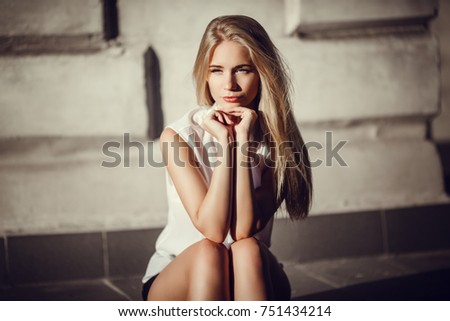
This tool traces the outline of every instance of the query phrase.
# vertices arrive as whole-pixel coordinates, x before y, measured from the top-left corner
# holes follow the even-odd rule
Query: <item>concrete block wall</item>
[[[302,33],[306,35],[313,33],[333,33],[341,29],[361,29],[365,27],[372,28],[377,27],[415,25],[419,23],[425,23],[431,18],[435,17],[437,13],[438,0],[409,0],[387,1],[371,1],[343,0],[330,2],[326,0],[286,0],[286,11],[287,15],[286,24],[286,31],[289,33]]]
[[[160,159],[156,136],[162,126],[178,118],[195,105],[191,72],[199,40],[208,22],[216,16],[226,14],[245,14],[254,17],[264,26],[286,58],[292,72],[295,88],[295,112],[306,141],[319,142],[324,149],[311,149],[311,158],[326,160],[326,153],[341,141],[348,141],[339,153],[348,166],[341,166],[336,160],[313,169],[315,192],[312,215],[400,207],[448,202],[443,189],[441,166],[433,143],[428,140],[428,121],[438,114],[440,101],[439,39],[435,39],[426,25],[435,14],[435,2],[399,1],[398,10],[386,9],[387,2],[367,1],[367,7],[358,7],[354,0],[338,0],[331,5],[313,1],[207,1],[117,0],[118,37],[110,39],[105,30],[106,9],[113,1],[80,1],[54,5],[51,0],[23,1],[23,6],[7,0],[0,0],[4,24],[0,25],[0,38],[21,46],[0,46],[0,149],[1,153],[0,166],[0,233],[12,235],[163,227],[166,217],[164,168],[147,164],[139,168],[139,160]],[[100,163],[110,160],[103,152],[104,144],[111,141],[122,143],[116,150],[121,158],[131,160],[131,167],[104,168]],[[129,133],[132,141],[140,141],[146,148],[131,147],[129,156],[124,141],[124,133]],[[303,17],[317,17],[317,21],[309,20],[305,29]],[[340,7],[357,8],[352,11],[338,11]],[[48,20],[48,7],[52,7],[52,20]],[[385,14],[395,11],[394,15],[385,20]],[[332,141],[327,140],[327,132],[332,132]],[[376,8],[376,16],[366,16]],[[379,21],[389,21],[381,28]]]
[[[8,53],[14,55],[18,54],[43,53],[53,52],[57,53],[68,52],[72,53],[83,51],[87,52],[99,50],[106,45],[101,41],[110,35],[111,25],[105,24],[103,18],[110,14],[110,3],[114,0],[83,0],[74,2],[66,0],[60,1],[48,0],[22,1],[0,0],[0,49],[3,54]]]
[[[439,101],[439,59],[436,40],[429,34],[419,34],[406,37],[396,36],[355,39],[298,40],[284,39],[278,43],[289,62],[295,81],[295,112],[301,122],[309,122],[350,121],[385,118],[416,117],[429,117],[438,113]]]
[[[429,122],[438,115],[441,106],[440,85],[440,63],[439,42],[429,30],[428,25],[437,14],[438,6],[437,1],[401,1],[391,2],[342,0],[333,2],[299,0],[286,2],[286,33],[299,36],[295,42],[290,38],[280,40],[279,46],[289,62],[294,75],[296,111],[306,140],[319,142],[325,147],[326,131],[332,132],[335,144],[340,141],[347,141],[341,153],[348,166],[340,166],[336,162],[331,166],[321,166],[313,170],[316,196],[313,208],[314,213],[333,213],[366,209],[387,208],[447,201],[443,185],[442,165],[434,144],[429,142]],[[325,149],[320,152],[313,151],[312,156],[325,159]]]
[[[441,98],[440,105],[440,110],[439,114],[433,121],[432,131],[433,139],[440,142],[450,142],[450,40],[450,21],[448,14],[450,11],[450,0],[439,0],[440,8],[440,14],[436,21],[432,23],[431,28],[439,41],[440,57],[440,74],[441,78],[440,87]]]
[[[0,3],[0,19],[2,22],[1,30],[3,35],[44,35],[67,34],[71,35],[78,34],[100,34],[103,32],[102,13],[102,2],[98,0],[62,1],[43,0],[25,1],[14,1],[2,0]]]
[[[251,0],[243,2],[236,0],[227,1],[189,0],[174,0],[169,2],[162,0],[139,0],[131,1],[119,0],[120,42],[129,50],[135,52],[144,52],[148,47],[152,47],[159,62],[161,73],[162,104],[165,123],[169,123],[177,119],[196,104],[196,99],[193,92],[192,71],[193,65],[201,37],[209,21],[218,16],[229,14],[242,14],[252,16],[260,22],[274,39],[285,38],[283,29],[284,13],[284,2],[276,0]]]
[[[0,61],[0,83],[3,93],[0,98],[2,109],[2,116],[0,120],[0,136],[5,137],[64,136],[68,137],[77,136],[119,135],[124,132],[144,134],[148,127],[147,111],[145,103],[144,72],[140,57],[136,57],[129,53],[116,52],[120,49],[109,49],[98,53],[85,55],[51,55],[4,57]]]

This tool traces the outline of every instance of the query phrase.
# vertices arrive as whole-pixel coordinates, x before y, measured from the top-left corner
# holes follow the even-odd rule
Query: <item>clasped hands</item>
[[[227,142],[236,140],[239,141],[243,140],[248,141],[254,125],[258,117],[257,112],[251,108],[238,106],[230,106],[232,107],[216,105],[213,111],[208,113],[203,120],[202,127],[219,141]]]

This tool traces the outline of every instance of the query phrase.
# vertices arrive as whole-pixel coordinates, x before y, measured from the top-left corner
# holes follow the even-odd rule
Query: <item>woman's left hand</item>
[[[227,114],[232,116],[235,120],[234,130],[236,134],[236,138],[245,136],[247,140],[248,139],[253,130],[253,127],[258,117],[258,115],[256,111],[252,109],[245,107],[218,107],[218,111],[219,110]]]

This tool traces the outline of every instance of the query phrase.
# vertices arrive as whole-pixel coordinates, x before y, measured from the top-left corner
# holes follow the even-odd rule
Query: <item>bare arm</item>
[[[261,179],[261,186],[255,189],[253,185],[252,172],[248,162],[252,156],[248,152],[249,139],[258,116],[255,110],[244,107],[229,107],[222,110],[238,120],[234,127],[236,141],[238,147],[235,152],[234,172],[235,178],[235,190],[233,193],[235,200],[234,202],[235,206],[233,214],[231,218],[231,234],[235,240],[251,237],[265,226],[276,210],[276,199],[274,191],[273,173],[271,168],[265,170]]]
[[[231,189],[232,169],[230,165],[231,159],[231,155],[227,132],[218,130],[216,134],[224,152],[218,158],[218,164],[213,173],[210,186],[208,187],[197,165],[193,151],[183,139],[175,132],[171,129],[165,129],[162,134],[160,140],[163,152],[163,156],[170,176],[181,200],[194,225],[205,237],[215,242],[220,243],[225,239],[230,225]]]
[[[250,160],[251,156],[240,148],[236,151],[235,176],[236,181],[235,204],[235,214],[232,218],[231,228],[233,238],[237,240],[250,237],[265,227],[267,223],[276,211],[276,199],[274,190],[273,173],[272,168],[266,168],[263,173],[261,180],[261,186],[255,189],[253,184],[251,167],[247,164]],[[238,146],[242,146],[242,144],[248,143],[248,138],[244,136],[237,136]]]

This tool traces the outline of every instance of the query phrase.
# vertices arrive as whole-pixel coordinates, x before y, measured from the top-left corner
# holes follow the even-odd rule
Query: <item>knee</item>
[[[261,250],[260,246],[259,241],[252,237],[248,238],[237,241],[231,245],[231,249],[233,264],[240,263],[244,264],[247,266],[258,266],[262,264],[262,259]]]
[[[207,239],[204,239],[197,244],[197,247],[195,252],[194,267],[198,272],[207,274],[213,272],[219,272],[223,270],[228,267],[228,250],[223,244],[219,244],[211,241]]]
[[[231,249],[234,255],[235,254],[240,255],[259,254],[260,250],[260,248],[259,241],[253,237],[249,237],[251,238],[247,238],[239,240],[235,242],[231,245]]]

